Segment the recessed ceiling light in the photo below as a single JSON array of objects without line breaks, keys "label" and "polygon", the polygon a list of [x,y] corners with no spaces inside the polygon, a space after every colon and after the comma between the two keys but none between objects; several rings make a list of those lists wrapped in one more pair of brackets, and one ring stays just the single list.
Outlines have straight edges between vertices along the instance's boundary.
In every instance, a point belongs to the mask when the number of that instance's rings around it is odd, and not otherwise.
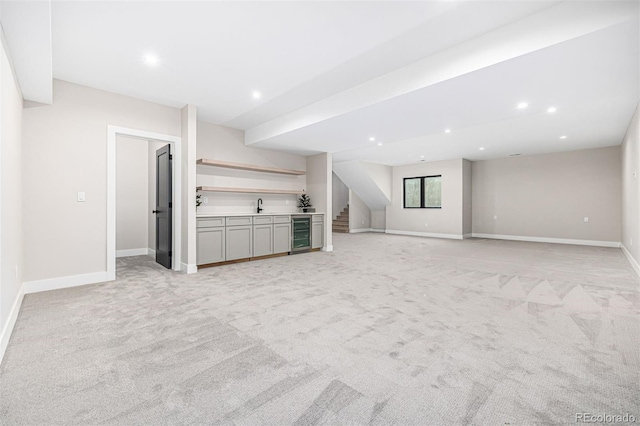
[{"label": "recessed ceiling light", "polygon": [[381,146],[384,144],[382,142],[377,142],[379,143],[376,145]]},{"label": "recessed ceiling light", "polygon": [[258,99],[261,98],[261,93],[257,91],[254,91],[252,94],[252,95],[254,99]]},{"label": "recessed ceiling light", "polygon": [[560,135],[560,139],[565,139],[568,137],[565,135],[561,136]]},{"label": "recessed ceiling light", "polygon": [[528,103],[524,102],[520,102],[519,104],[518,102],[517,108],[520,109],[524,109],[528,107]]},{"label": "recessed ceiling light", "polygon": [[445,133],[449,133],[452,131],[449,129],[445,129],[444,133],[445,131]]},{"label": "recessed ceiling light", "polygon": [[484,148],[486,147],[480,147],[479,150],[481,150],[481,151],[486,149]]},{"label": "recessed ceiling light", "polygon": [[154,66],[158,65],[159,61],[158,57],[152,54],[147,54],[146,56],[145,54],[144,61],[145,63],[150,66]]},{"label": "recessed ceiling light", "polygon": [[557,110],[557,108],[555,107],[549,107],[547,111],[549,113],[555,113]]},{"label": "recessed ceiling light", "polygon": [[370,136],[369,141],[375,141],[375,137],[371,137]]},{"label": "recessed ceiling light", "polygon": [[424,155],[421,155],[420,158],[424,158]]}]

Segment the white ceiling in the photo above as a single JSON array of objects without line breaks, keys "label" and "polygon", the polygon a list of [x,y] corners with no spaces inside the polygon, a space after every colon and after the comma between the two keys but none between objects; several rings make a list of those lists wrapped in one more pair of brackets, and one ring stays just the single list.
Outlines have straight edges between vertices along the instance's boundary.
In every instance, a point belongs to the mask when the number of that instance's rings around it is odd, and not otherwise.
[{"label": "white ceiling", "polygon": [[[523,155],[620,144],[639,99],[638,2],[558,1],[482,1],[206,2],[155,1],[107,2],[52,1],[51,10],[52,77],[177,107],[190,103],[198,107],[198,119],[246,130],[246,144],[298,153],[334,152],[334,161],[365,160],[392,165],[424,160],[455,158],[484,159],[519,153]],[[45,54],[16,56],[16,52],[27,52],[35,37],[6,30],[34,24],[24,13],[1,17],[25,97],[38,96],[24,89],[34,77],[19,69],[39,70]],[[157,55],[161,64],[149,68],[142,60],[147,52]],[[522,100],[531,104],[525,111],[514,108]],[[544,111],[552,105],[559,109],[553,116]],[[263,94],[258,101],[251,96],[256,89]]]}]

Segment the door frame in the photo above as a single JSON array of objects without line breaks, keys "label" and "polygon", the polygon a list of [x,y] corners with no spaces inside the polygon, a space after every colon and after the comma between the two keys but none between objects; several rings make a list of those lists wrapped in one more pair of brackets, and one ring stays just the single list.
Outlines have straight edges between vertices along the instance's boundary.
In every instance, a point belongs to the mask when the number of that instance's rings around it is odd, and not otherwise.
[{"label": "door frame", "polygon": [[107,244],[106,248],[107,262],[107,280],[116,280],[116,206],[116,141],[118,135],[134,138],[146,142],[151,140],[171,144],[173,158],[172,167],[172,187],[173,207],[172,234],[172,270],[180,271],[181,248],[182,237],[181,233],[182,209],[182,162],[181,137],[162,134],[111,125],[107,125]]}]

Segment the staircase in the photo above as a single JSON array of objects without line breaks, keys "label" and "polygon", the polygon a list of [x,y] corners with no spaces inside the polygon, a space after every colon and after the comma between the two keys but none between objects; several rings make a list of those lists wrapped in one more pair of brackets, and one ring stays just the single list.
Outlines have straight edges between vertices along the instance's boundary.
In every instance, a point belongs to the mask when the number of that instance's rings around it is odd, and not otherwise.
[{"label": "staircase", "polygon": [[333,224],[332,228],[333,232],[344,233],[349,233],[349,205],[338,215],[337,219],[333,220]]}]

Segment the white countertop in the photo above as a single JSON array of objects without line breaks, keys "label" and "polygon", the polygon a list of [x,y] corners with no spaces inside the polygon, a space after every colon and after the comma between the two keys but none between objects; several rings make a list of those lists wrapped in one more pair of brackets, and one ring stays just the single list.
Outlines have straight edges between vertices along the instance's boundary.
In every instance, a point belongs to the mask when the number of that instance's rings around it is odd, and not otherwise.
[{"label": "white countertop", "polygon": [[204,213],[200,213],[196,214],[196,218],[207,217],[225,217],[248,216],[264,216],[287,215],[309,214],[311,215],[324,215],[324,212],[311,212],[307,213],[293,212],[263,212],[261,213]]}]

